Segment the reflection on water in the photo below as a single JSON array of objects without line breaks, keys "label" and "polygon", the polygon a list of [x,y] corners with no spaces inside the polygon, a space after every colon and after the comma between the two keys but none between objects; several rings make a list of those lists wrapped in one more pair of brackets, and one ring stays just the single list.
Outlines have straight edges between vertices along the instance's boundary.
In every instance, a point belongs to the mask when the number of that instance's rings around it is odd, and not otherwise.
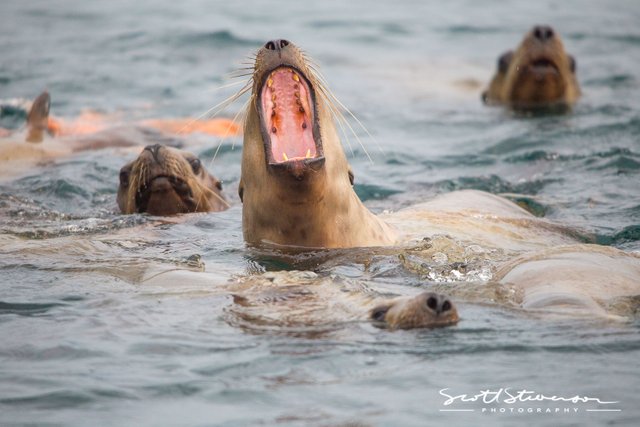
[{"label": "reflection on water", "polygon": [[[183,216],[175,220],[118,214],[115,200],[119,168],[135,155],[124,151],[88,152],[25,171],[22,177],[0,184],[0,414],[5,424],[86,425],[87,418],[106,425],[338,425],[350,422],[377,425],[419,425],[449,422],[458,425],[630,424],[639,417],[636,385],[640,324],[555,317],[520,311],[512,288],[492,282],[494,262],[507,254],[488,253],[482,246],[438,234],[410,248],[358,249],[294,253],[276,248],[247,248],[242,241],[241,207],[237,194],[242,139],[187,135],[180,142],[200,156],[222,183],[234,206],[226,212]],[[439,6],[405,0],[392,7],[361,2],[217,4],[195,0],[187,3],[128,4],[63,1],[14,2],[4,5],[0,36],[0,98],[31,98],[46,88],[52,93],[54,114],[71,119],[87,108],[139,121],[149,118],[198,116],[242,86],[223,79],[265,40],[279,36],[293,40],[318,60],[333,92],[365,123],[371,137],[352,122],[356,134],[343,141],[355,174],[356,192],[376,213],[408,206],[444,192],[469,188],[504,194],[536,215],[575,227],[580,238],[632,251],[640,251],[640,201],[637,182],[640,171],[640,75],[634,60],[640,48],[636,4],[630,1],[613,8],[597,2],[530,3],[512,4],[458,1]],[[532,24],[547,22],[558,29],[575,58],[584,95],[571,114],[524,116],[481,105],[480,94],[501,52],[514,45]],[[486,388],[513,387],[566,395],[586,395],[619,401],[622,412],[539,417],[441,413],[443,399],[437,391],[446,388],[469,394]],[[416,294],[426,289],[450,294],[457,300],[462,322],[453,328],[388,332],[363,319],[360,311],[374,298]],[[0,112],[0,127],[18,129],[25,117],[17,104]],[[637,299],[611,300],[616,312],[637,316]],[[232,296],[248,286],[256,291],[244,306]],[[223,114],[232,117],[242,108],[238,101]],[[369,162],[358,137],[375,161]]]}]

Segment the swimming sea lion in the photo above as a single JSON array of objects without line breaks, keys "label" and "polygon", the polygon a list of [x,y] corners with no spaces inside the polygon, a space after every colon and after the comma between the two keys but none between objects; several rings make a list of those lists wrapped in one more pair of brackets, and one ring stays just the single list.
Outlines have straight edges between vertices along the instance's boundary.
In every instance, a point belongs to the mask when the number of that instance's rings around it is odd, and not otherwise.
[{"label": "swimming sea lion", "polygon": [[223,195],[221,182],[207,172],[199,159],[192,154],[169,147],[158,145],[144,147],[138,158],[124,166],[120,171],[117,201],[122,213],[128,214],[145,212],[154,215],[161,216],[195,212],[212,212],[225,210],[230,206]]},{"label": "swimming sea lion", "polygon": [[391,330],[449,326],[457,323],[459,319],[456,307],[446,296],[431,292],[423,292],[413,296],[404,296],[390,299],[387,295],[382,296],[362,282],[328,276],[322,277],[310,271],[293,271],[266,272],[260,275],[236,278],[227,287],[234,297],[234,305],[227,310],[227,320],[232,324],[251,330],[269,329],[274,327],[297,330],[302,328],[315,334],[333,330],[346,322],[372,322],[376,326]]},{"label": "swimming sea lion", "polygon": [[525,37],[518,48],[514,51],[509,51],[501,55],[498,60],[497,71],[488,88],[482,95],[483,100],[488,104],[503,104],[518,109],[555,106],[568,107],[575,103],[580,94],[580,90],[576,77],[576,61],[572,56],[566,53],[560,36],[549,26],[535,26]]},{"label": "swimming sea lion", "polygon": [[337,135],[327,97],[328,93],[312,71],[298,48],[287,40],[277,40],[269,42],[257,52],[253,77],[253,91],[245,120],[241,178],[239,193],[243,203],[243,230],[245,241],[254,244],[264,242],[309,247],[345,247],[389,245],[395,243],[395,232],[365,208],[352,188],[348,164]]}]

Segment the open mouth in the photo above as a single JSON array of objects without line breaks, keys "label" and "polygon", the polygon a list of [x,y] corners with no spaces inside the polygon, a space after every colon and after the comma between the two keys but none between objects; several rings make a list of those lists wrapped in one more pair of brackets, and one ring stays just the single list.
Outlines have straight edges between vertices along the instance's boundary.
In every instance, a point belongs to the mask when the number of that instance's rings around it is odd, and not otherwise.
[{"label": "open mouth", "polygon": [[263,138],[267,160],[270,165],[297,163],[309,164],[316,160],[323,159],[322,146],[319,140],[317,128],[317,114],[315,108],[315,95],[311,86],[305,76],[297,70],[288,66],[280,66],[269,73],[265,79],[259,97],[259,106]]},{"label": "open mouth", "polygon": [[546,71],[558,71],[558,67],[557,67],[556,63],[546,58],[540,58],[535,60],[530,63],[531,67],[535,70]]},{"label": "open mouth", "polygon": [[159,197],[166,197],[171,192],[178,196],[187,207],[195,206],[195,202],[192,191],[188,183],[179,177],[168,175],[159,175],[153,177],[148,181],[144,183],[139,187],[135,197],[136,201],[136,205],[138,213],[147,212],[152,196]]}]

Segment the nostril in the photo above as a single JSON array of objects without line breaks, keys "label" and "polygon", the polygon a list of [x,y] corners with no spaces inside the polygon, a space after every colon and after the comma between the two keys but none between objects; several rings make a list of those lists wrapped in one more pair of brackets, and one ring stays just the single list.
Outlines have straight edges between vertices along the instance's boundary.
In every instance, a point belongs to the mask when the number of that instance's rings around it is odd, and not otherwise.
[{"label": "nostril", "polygon": [[445,300],[443,304],[442,303],[441,311],[444,312],[451,310],[452,306],[450,301],[449,300]]},{"label": "nostril", "polygon": [[554,35],[554,30],[549,27],[547,27],[545,35],[547,39],[551,39]]},{"label": "nostril", "polygon": [[541,41],[546,41],[554,37],[554,31],[551,27],[547,26],[535,26],[534,29],[533,33],[534,37]]},{"label": "nostril", "polygon": [[269,50],[276,50],[276,45],[274,41],[270,41],[265,44],[265,48]]},{"label": "nostril", "polygon": [[280,41],[280,48],[283,48],[289,45],[291,43],[287,40],[283,39],[281,40]]},{"label": "nostril", "polygon": [[535,27],[534,30],[534,37],[540,40],[544,39],[543,38],[543,32],[541,28],[539,27]]},{"label": "nostril", "polygon": [[427,306],[434,311],[437,310],[437,298],[433,297],[435,296],[430,296],[427,300]]}]

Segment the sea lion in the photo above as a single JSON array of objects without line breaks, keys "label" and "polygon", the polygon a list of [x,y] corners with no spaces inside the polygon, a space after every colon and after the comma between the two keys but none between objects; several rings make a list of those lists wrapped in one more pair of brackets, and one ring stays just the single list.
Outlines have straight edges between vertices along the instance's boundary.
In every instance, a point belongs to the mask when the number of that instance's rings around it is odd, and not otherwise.
[{"label": "sea lion", "polygon": [[381,295],[363,282],[331,276],[323,277],[311,271],[294,271],[267,272],[260,275],[236,278],[227,287],[227,291],[232,292],[234,304],[227,309],[226,320],[231,324],[253,331],[275,328],[293,331],[303,330],[316,334],[334,330],[347,322],[372,322],[374,326],[390,330],[441,327],[453,325],[459,321],[457,308],[448,297],[432,292],[422,292],[416,295],[391,298],[387,295]]},{"label": "sea lion", "polygon": [[518,48],[514,51],[509,51],[501,55],[498,60],[496,73],[487,90],[483,93],[482,98],[486,104],[503,104],[518,109],[534,109],[540,107],[570,107],[580,97],[580,90],[576,77],[576,62],[573,56],[566,53],[560,36],[550,26],[534,26],[525,36]]},{"label": "sea lion", "polygon": [[327,97],[328,93],[312,71],[298,48],[287,40],[275,40],[267,43],[257,54],[253,76],[253,91],[245,119],[241,177],[239,194],[243,202],[243,232],[245,240],[251,244],[270,243],[308,247],[346,247],[392,245],[396,239],[396,233],[365,208],[353,190],[348,164],[337,135]]},{"label": "sea lion", "polygon": [[117,197],[117,203],[123,214],[146,213],[158,216],[172,215],[182,213],[223,211],[230,206],[223,195],[221,182],[209,173],[195,155],[173,148],[156,144],[145,147],[137,158],[122,167],[119,176],[120,180]]}]

